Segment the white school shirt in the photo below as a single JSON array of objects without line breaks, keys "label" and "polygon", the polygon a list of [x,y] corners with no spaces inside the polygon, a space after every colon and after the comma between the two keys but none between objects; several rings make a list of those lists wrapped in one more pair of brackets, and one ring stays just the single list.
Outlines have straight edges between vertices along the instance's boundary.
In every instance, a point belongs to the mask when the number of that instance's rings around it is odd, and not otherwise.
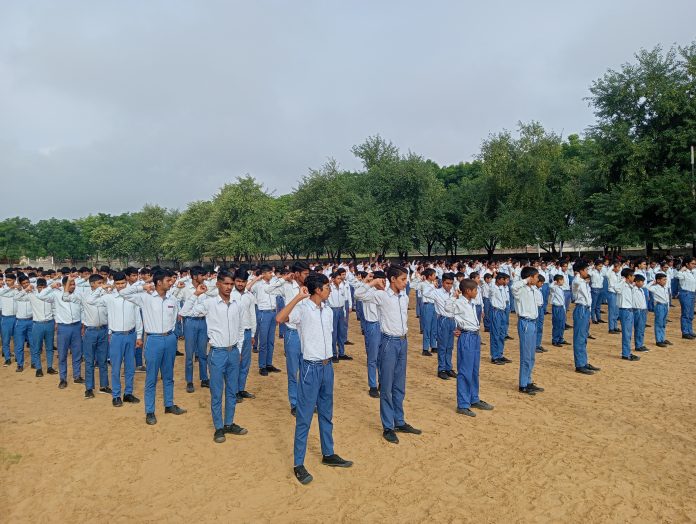
[{"label": "white school shirt", "polygon": [[424,279],[420,286],[422,301],[422,303],[435,303],[434,293],[435,293],[437,289],[434,284]]},{"label": "white school shirt", "polygon": [[310,361],[320,361],[330,359],[333,355],[332,341],[333,321],[333,313],[330,307],[322,305],[318,306],[307,297],[295,305],[290,314],[290,322],[297,326],[301,349],[303,359]]},{"label": "white school shirt", "polygon": [[685,268],[683,268],[677,273],[676,277],[679,281],[680,289],[693,292],[696,291],[696,276],[693,271],[689,270]]},{"label": "white school shirt", "polygon": [[239,293],[230,295],[229,303],[225,302],[221,296],[207,296],[203,294],[199,296],[193,295],[187,299],[181,311],[182,316],[189,316],[192,311],[198,315],[204,315],[206,319],[207,332],[211,347],[226,348],[237,346],[241,351],[244,339],[244,329],[242,325],[243,310]]},{"label": "white school shirt", "polygon": [[654,302],[669,305],[670,301],[669,296],[669,292],[667,286],[663,286],[653,281],[648,287],[649,292],[652,294]]},{"label": "white school shirt", "polygon": [[475,303],[463,297],[459,297],[458,299],[454,299],[447,302],[447,310],[454,316],[457,327],[462,330],[474,332],[479,331],[480,328]]},{"label": "white school shirt", "polygon": [[235,287],[231,294],[235,294],[237,299],[240,303],[242,308],[242,327],[244,330],[251,329],[251,338],[255,337],[257,327],[256,316],[256,308],[255,310],[256,301],[254,296],[250,291],[246,290],[241,295]]},{"label": "white school shirt", "polygon": [[25,302],[29,303],[32,310],[32,317],[35,322],[43,322],[53,320],[54,317],[52,304],[38,299],[37,292],[33,291],[28,293],[22,289],[15,297],[16,302]]},{"label": "white school shirt", "polygon": [[591,279],[591,287],[595,289],[599,289],[603,288],[604,276],[602,272],[597,270],[593,268],[589,270],[590,275]]},{"label": "white school shirt", "polygon": [[534,291],[535,301],[537,308],[537,309],[542,306],[543,306],[543,296],[540,288],[534,286]]},{"label": "white school shirt", "polygon": [[589,307],[592,305],[591,291],[590,286],[584,279],[578,276],[579,277],[574,278],[572,288],[573,286],[573,296],[577,305],[583,305]]},{"label": "white school shirt", "polygon": [[3,316],[12,316],[16,315],[16,303],[14,299],[17,290],[6,286],[0,288],[0,308]]},{"label": "white school shirt", "polygon": [[507,285],[500,286],[494,285],[491,292],[491,306],[495,308],[495,309],[504,310],[506,309],[509,298],[509,294]]},{"label": "white school shirt", "polygon": [[179,305],[178,300],[171,296],[160,297],[155,291],[148,293],[144,291],[142,284],[134,284],[121,291],[120,294],[123,298],[136,304],[142,309],[144,328],[145,333],[152,333],[159,334],[166,333],[174,329],[179,311]]},{"label": "white school shirt", "polygon": [[621,275],[621,269],[619,272],[615,272],[612,267],[607,273],[608,287],[608,291],[612,293],[617,293],[617,285],[624,281]]},{"label": "white school shirt", "polygon": [[387,335],[396,337],[405,336],[408,331],[408,305],[409,299],[404,290],[399,293],[395,293],[390,286],[385,291],[374,289],[376,288],[366,286],[356,291],[356,298],[366,303],[374,303],[377,307],[379,318],[381,332]]},{"label": "white school shirt", "polygon": [[617,296],[617,306],[621,309],[633,309],[633,285],[628,283],[624,278],[619,283],[615,285],[616,292]]},{"label": "white school shirt", "polygon": [[441,288],[436,289],[432,296],[435,304],[435,308],[436,312],[439,316],[443,316],[449,318],[453,318],[454,314],[448,311],[446,307],[447,302],[451,299],[453,299],[453,294],[454,288],[453,286],[452,292],[448,292]]},{"label": "white school shirt", "polygon": [[107,326],[107,309],[105,305],[96,303],[91,305],[87,300],[91,295],[91,294],[73,292],[72,294],[64,292],[62,296],[62,301],[80,304],[82,308],[82,320],[86,327],[98,327]]},{"label": "white school shirt", "polygon": [[633,286],[632,290],[633,292],[633,309],[647,309],[646,297],[642,288],[638,288],[637,286]]},{"label": "white school shirt", "polygon": [[47,287],[36,296],[41,300],[52,304],[54,308],[54,317],[57,323],[62,324],[70,324],[81,321],[81,306],[77,303],[62,301],[63,288],[53,288]]},{"label": "white school shirt", "polygon": [[[376,304],[370,303],[362,302],[363,316],[366,322],[379,322],[379,318],[378,311]],[[356,284],[355,289],[356,291],[361,288],[368,288],[367,283],[359,281]],[[356,298],[357,301],[357,295]]]},{"label": "white school shirt", "polygon": [[538,319],[538,309],[535,298],[533,288],[527,284],[526,280],[520,280],[512,284],[512,291],[515,301],[515,308],[518,316],[532,320]]},{"label": "white school shirt", "polygon": [[342,282],[337,286],[331,282],[330,287],[330,293],[327,302],[330,307],[335,308],[344,308],[347,300],[349,303],[349,308],[351,305],[351,295],[349,287],[345,282]]},{"label": "white school shirt", "polygon": [[553,306],[562,306],[565,310],[565,298],[562,286],[557,285],[556,283],[552,283],[550,287],[551,293],[551,301]]},{"label": "white school shirt", "polygon": [[258,281],[252,286],[250,290],[254,295],[259,310],[265,311],[268,310],[276,310],[276,305],[275,298],[268,293],[268,289],[273,281],[274,277],[268,282],[262,279]]},{"label": "white school shirt", "polygon": [[143,326],[140,308],[132,302],[125,300],[117,290],[113,290],[108,293],[102,288],[97,288],[84,300],[91,306],[98,306],[106,308],[108,328],[110,332],[127,332],[134,329],[136,332],[136,338],[140,340],[143,335]]},{"label": "white school shirt", "polygon": [[[283,279],[278,279],[278,281],[271,284],[268,288],[268,293],[274,296],[282,296],[284,300],[285,305],[287,305],[300,293],[300,285],[295,281],[286,281]],[[297,326],[288,320],[285,324],[289,329],[297,329]]]}]

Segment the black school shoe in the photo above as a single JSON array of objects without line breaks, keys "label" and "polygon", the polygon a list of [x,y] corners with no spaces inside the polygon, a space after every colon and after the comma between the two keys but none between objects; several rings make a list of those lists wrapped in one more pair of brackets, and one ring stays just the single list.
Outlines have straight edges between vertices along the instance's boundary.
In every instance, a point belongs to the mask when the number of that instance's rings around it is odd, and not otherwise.
[{"label": "black school shoe", "polygon": [[219,443],[224,443],[226,439],[224,431],[221,427],[220,429],[216,429],[214,433],[214,442]]},{"label": "black school shoe", "polygon": [[629,356],[624,356],[620,357],[624,360],[633,361],[639,361],[640,359],[640,357],[634,354],[630,354]]},{"label": "black school shoe", "polygon": [[369,389],[369,396],[373,398],[380,398],[380,394],[377,388],[375,387]]},{"label": "black school shoe", "polygon": [[47,370],[47,374],[52,375],[58,374],[58,372],[53,368],[49,367]]},{"label": "black school shoe", "polygon": [[586,367],[576,367],[575,369],[576,373],[579,373],[587,375],[593,375],[594,373],[595,372],[591,370]]},{"label": "black school shoe", "polygon": [[428,350],[423,350],[422,353],[423,356],[432,356],[432,353]]},{"label": "black school shoe", "polygon": [[187,393],[193,393],[195,389],[193,383],[189,383],[191,382],[187,383],[186,390]]},{"label": "black school shoe", "polygon": [[333,467],[340,467],[347,468],[352,466],[354,462],[346,460],[335,454],[327,456],[323,456],[322,460],[322,464]]},{"label": "black school shoe", "polygon": [[601,370],[601,368],[597,367],[594,366],[588,363],[585,367],[590,370],[596,372]]},{"label": "black school shoe", "polygon": [[457,408],[455,413],[465,415],[471,417],[476,417],[476,413],[471,410],[472,409],[466,408]]},{"label": "black school shoe", "polygon": [[544,388],[538,386],[534,383],[532,382],[527,385],[527,388],[537,393],[543,392],[545,391]]},{"label": "black school shoe", "polygon": [[234,423],[230,425],[225,425],[223,428],[224,433],[228,434],[227,433],[235,435],[244,435],[248,433],[248,430]]},{"label": "black school shoe", "polygon": [[664,342],[657,342],[656,345],[657,346],[661,348],[662,348],[669,347],[667,346],[669,345]]},{"label": "black school shoe", "polygon": [[140,399],[131,394],[125,394],[123,398],[123,402],[136,404],[140,402]]},{"label": "black school shoe", "polygon": [[398,432],[412,434],[419,435],[423,432],[421,430],[413,427],[409,424],[407,423],[403,423],[405,424],[399,426],[395,426],[394,431]]},{"label": "black school shoe", "polygon": [[389,443],[398,444],[399,440],[394,430],[390,429],[385,429],[383,432],[383,438],[389,442]]},{"label": "black school shoe", "polygon": [[449,376],[446,371],[442,370],[443,371],[438,371],[437,376],[439,378],[445,380],[449,380],[450,377]]},{"label": "black school shoe", "polygon": [[203,380],[201,380],[201,388],[209,388],[210,386],[209,380],[207,379]]},{"label": "black school shoe", "polygon": [[642,346],[638,348],[635,348],[635,351],[640,352],[647,352],[650,350],[647,347],[643,346]]},{"label": "black school shoe", "polygon": [[121,407],[123,406],[123,402],[121,398],[119,397],[117,397],[112,399],[112,403],[113,407]]},{"label": "black school shoe", "polygon": [[86,390],[84,395],[86,399],[91,399],[96,398],[92,389],[87,389],[89,390]]},{"label": "black school shoe", "polygon": [[536,392],[532,390],[527,386],[528,387],[520,387],[518,388],[519,392],[532,396],[536,394]]},{"label": "black school shoe", "polygon": [[178,405],[174,404],[174,405],[167,407],[165,407],[165,413],[168,414],[180,415],[184,414],[188,411],[187,410],[179,407]]},{"label": "black school shoe", "polygon": [[294,473],[296,478],[301,484],[305,485],[311,482],[313,478],[311,474],[309,474],[304,465],[294,466]]},{"label": "black school shoe", "polygon": [[456,378],[457,377],[457,373],[452,370],[447,370],[446,372],[448,376],[452,378]]},{"label": "black school shoe", "polygon": [[482,400],[478,400],[480,401],[474,403],[469,407],[482,410],[489,411],[494,409],[494,406]]},{"label": "black school shoe", "polygon": [[154,425],[158,422],[154,413],[147,413],[146,416],[146,424],[150,425]]},{"label": "black school shoe", "polygon": [[342,355],[339,355],[339,360],[349,360],[347,361],[353,360],[353,357],[350,356],[346,354]]}]

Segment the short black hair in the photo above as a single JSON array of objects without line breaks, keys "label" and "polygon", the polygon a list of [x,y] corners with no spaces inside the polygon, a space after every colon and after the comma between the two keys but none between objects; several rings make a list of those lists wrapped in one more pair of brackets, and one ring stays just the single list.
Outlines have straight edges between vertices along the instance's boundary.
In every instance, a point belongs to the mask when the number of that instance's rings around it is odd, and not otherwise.
[{"label": "short black hair", "polygon": [[508,278],[510,278],[508,274],[500,272],[501,273],[497,273],[495,278],[496,282],[500,280],[510,279]]},{"label": "short black hair", "polygon": [[637,281],[645,281],[645,276],[641,275],[643,274],[637,273],[639,274],[635,274],[634,280]]},{"label": "short black hair", "polygon": [[205,275],[206,271],[200,266],[193,266],[190,270],[190,274],[192,277],[197,276]]},{"label": "short black hair", "polygon": [[584,260],[580,259],[575,262],[573,266],[573,271],[575,272],[579,272],[589,267],[589,263]]},{"label": "short black hair", "polygon": [[88,281],[90,284],[95,282],[102,281],[105,279],[99,274],[93,274],[89,277]]},{"label": "short black hair", "polygon": [[538,281],[543,283],[546,280],[543,274],[539,274],[538,277]]},{"label": "short black hair", "polygon": [[232,273],[225,270],[220,270],[217,274],[217,281],[222,281],[227,278],[234,280],[235,276]]},{"label": "short black hair", "polygon": [[[234,274],[234,279],[237,280],[248,281],[248,272],[246,268],[242,267],[237,270]],[[218,277],[219,279],[219,274]]]},{"label": "short black hair", "polygon": [[397,278],[403,274],[407,274],[407,270],[402,267],[397,265],[392,265],[387,268],[386,275],[388,282],[391,282],[392,278]]},{"label": "short black hair", "polygon": [[268,272],[273,271],[273,269],[270,265],[266,264],[262,265],[259,268],[262,273],[264,272]]},{"label": "short black hair", "polygon": [[159,271],[154,272],[153,277],[153,284],[156,286],[168,276],[166,272],[161,270]]},{"label": "short black hair", "polygon": [[43,286],[43,287],[47,286],[47,282],[45,278],[38,278],[36,282],[36,285],[39,286]]},{"label": "short black hair", "polygon": [[325,285],[329,283],[328,277],[322,273],[313,273],[308,275],[304,282],[310,295],[313,295],[320,289]]},{"label": "short black hair", "polygon": [[459,284],[459,288],[461,293],[463,293],[467,290],[477,289],[478,287],[477,283],[472,279],[468,278],[464,278]]},{"label": "short black hair", "polygon": [[655,274],[655,280],[658,280],[663,278],[667,278],[667,275],[664,273],[660,273],[662,272]]},{"label": "short black hair", "polygon": [[452,274],[451,272],[449,273],[444,273],[442,276],[442,281],[444,282],[445,280],[450,281],[454,281],[455,276],[453,272]]},{"label": "short black hair", "polygon": [[117,281],[121,281],[126,279],[126,275],[124,272],[116,271],[118,272],[114,272],[112,277],[115,282]]},{"label": "short black hair", "polygon": [[622,278],[625,278],[634,274],[634,270],[630,268],[623,268],[620,274]]},{"label": "short black hair", "polygon": [[292,265],[291,270],[294,272],[299,273],[305,271],[309,271],[310,268],[309,268],[308,264],[303,261],[297,261]]},{"label": "short black hair", "polygon": [[554,282],[559,282],[564,279],[564,275],[560,274],[556,274],[554,277]]}]

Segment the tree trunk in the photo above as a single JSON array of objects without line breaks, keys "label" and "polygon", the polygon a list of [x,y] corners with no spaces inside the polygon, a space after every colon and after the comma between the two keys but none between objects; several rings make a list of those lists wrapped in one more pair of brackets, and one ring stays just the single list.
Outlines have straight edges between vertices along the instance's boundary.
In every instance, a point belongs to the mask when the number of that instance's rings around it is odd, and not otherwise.
[{"label": "tree trunk", "polygon": [[653,254],[654,247],[654,243],[652,242],[646,242],[646,256],[651,257]]}]

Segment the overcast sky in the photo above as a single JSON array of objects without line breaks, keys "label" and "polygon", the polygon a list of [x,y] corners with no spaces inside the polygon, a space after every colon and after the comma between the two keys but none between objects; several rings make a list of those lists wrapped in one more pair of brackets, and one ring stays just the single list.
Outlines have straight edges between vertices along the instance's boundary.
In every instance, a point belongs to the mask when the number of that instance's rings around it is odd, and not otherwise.
[{"label": "overcast sky", "polygon": [[594,119],[585,99],[590,83],[610,68],[617,68],[642,47],[684,45],[696,37],[696,3],[692,0],[656,2],[643,0],[562,2],[328,0],[244,1],[57,1],[5,0],[0,3],[0,178],[3,182],[0,219],[11,216],[74,218],[97,212],[118,213],[138,210],[147,202],[183,209],[190,200],[209,199],[223,184],[249,172],[276,194],[288,193],[308,171],[334,156],[345,169],[359,168],[349,148],[377,132],[405,151],[410,149],[443,165],[472,159],[487,134],[516,127],[518,121],[536,120],[560,133],[582,132]]}]

